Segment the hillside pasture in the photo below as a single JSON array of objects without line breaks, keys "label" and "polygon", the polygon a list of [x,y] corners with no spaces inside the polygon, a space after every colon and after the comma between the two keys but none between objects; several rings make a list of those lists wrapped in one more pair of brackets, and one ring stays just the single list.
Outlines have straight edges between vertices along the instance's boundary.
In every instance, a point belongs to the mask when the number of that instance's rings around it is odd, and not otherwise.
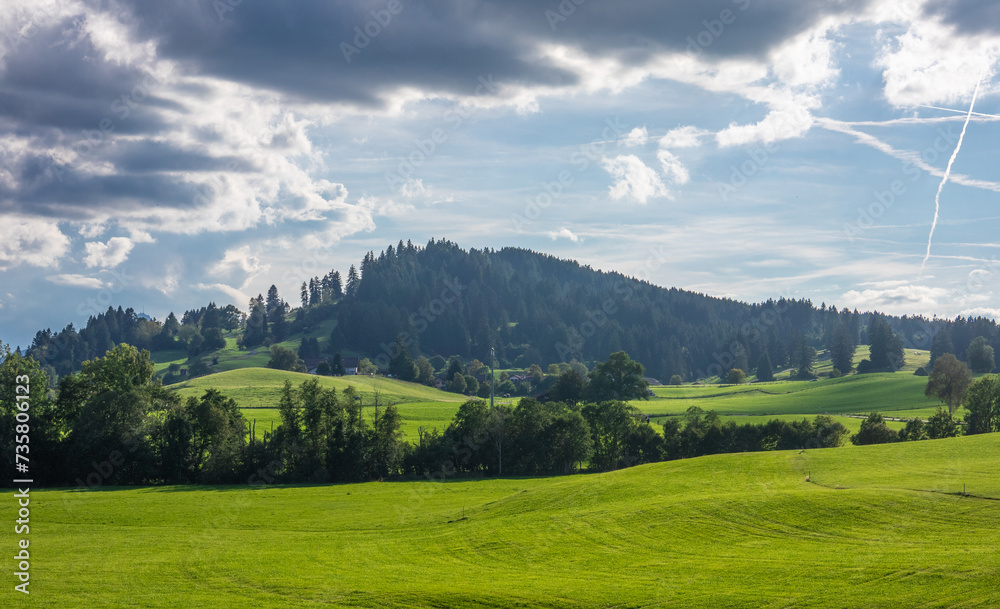
[{"label": "hillside pasture", "polygon": [[[841,449],[722,455],[647,465],[609,473],[552,478],[398,482],[319,486],[193,487],[33,491],[31,516],[44,526],[32,531],[32,596],[6,593],[5,606],[21,608],[106,607],[283,608],[293,606],[364,607],[860,607],[994,607],[1000,605],[1000,527],[1000,434],[943,440]],[[14,521],[16,502],[0,504],[0,519]]]}]

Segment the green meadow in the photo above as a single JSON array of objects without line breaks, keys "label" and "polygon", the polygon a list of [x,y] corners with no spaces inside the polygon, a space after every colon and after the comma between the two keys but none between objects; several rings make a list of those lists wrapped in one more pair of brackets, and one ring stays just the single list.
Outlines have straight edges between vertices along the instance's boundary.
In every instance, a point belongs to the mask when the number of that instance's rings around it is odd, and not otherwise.
[{"label": "green meadow", "polygon": [[[377,391],[381,405],[395,404],[400,413],[403,424],[402,429],[406,438],[412,441],[418,440],[420,427],[445,429],[466,397],[418,384],[379,377],[354,376],[326,377],[262,368],[242,368],[194,379],[170,386],[182,397],[201,396],[207,388],[215,388],[237,401],[248,423],[256,421],[255,429],[258,437],[280,423],[277,406],[286,378],[297,388],[305,380],[318,379],[323,388],[336,388],[340,396],[347,387],[352,386],[360,397],[364,412],[370,419],[374,413],[374,399]],[[511,400],[501,400],[507,404]]]},{"label": "green meadow", "polygon": [[[654,396],[647,400],[638,400],[631,402],[659,424],[667,417],[683,415],[690,407],[696,406],[705,411],[714,410],[724,419],[739,422],[760,423],[770,419],[794,420],[824,414],[834,416],[853,433],[859,429],[861,420],[846,415],[864,415],[877,410],[887,417],[905,419],[917,417],[925,419],[936,411],[939,402],[924,395],[926,379],[907,372],[891,374],[870,374],[812,381],[782,381],[736,385],[690,385],[653,387]],[[319,377],[264,368],[241,368],[194,379],[170,386],[182,397],[199,396],[208,388],[215,388],[236,400],[248,422],[254,422],[257,437],[281,423],[276,407],[286,378],[296,387],[306,380],[316,377],[324,388],[335,388],[340,392],[352,385],[362,400],[363,410],[369,418],[373,416],[375,392],[379,393],[380,404],[394,404],[400,412],[404,437],[413,442],[419,437],[419,428],[445,430],[466,397],[417,384],[379,377],[352,376],[346,377]],[[902,429],[904,422],[888,421],[891,428]],[[515,399],[500,399],[499,403],[516,404]]]},{"label": "green meadow", "polygon": [[[277,608],[308,607],[990,607],[1000,606],[1000,434],[941,440],[839,449],[720,455],[647,465],[609,473],[550,478],[396,482],[325,486],[195,487],[36,491],[32,493],[31,598],[4,591],[5,607]],[[0,518],[14,521],[14,501],[0,504]]]}]

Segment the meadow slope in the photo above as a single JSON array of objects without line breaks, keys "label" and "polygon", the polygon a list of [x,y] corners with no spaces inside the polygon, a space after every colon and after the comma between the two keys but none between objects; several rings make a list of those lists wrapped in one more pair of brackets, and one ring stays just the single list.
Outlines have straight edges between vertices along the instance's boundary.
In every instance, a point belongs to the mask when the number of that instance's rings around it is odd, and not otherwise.
[{"label": "meadow slope", "polygon": [[[723,455],[648,465],[610,473],[556,478],[375,483],[333,486],[103,489],[99,491],[36,491],[32,496],[32,595],[29,602],[5,589],[3,606],[28,607],[466,607],[994,607],[1000,604],[1000,527],[1000,435],[857,448]],[[14,520],[14,501],[0,505],[0,518]]]}]

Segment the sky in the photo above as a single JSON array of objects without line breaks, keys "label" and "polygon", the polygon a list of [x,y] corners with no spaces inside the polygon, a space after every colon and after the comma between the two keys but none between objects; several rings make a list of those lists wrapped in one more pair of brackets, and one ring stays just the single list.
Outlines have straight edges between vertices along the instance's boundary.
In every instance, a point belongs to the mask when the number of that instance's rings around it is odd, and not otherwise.
[{"label": "sky", "polygon": [[0,5],[0,341],[27,347],[38,329],[77,325],[110,306],[132,307],[159,319],[213,302],[245,306],[272,284],[294,305],[303,279],[347,267],[399,240],[449,239],[465,248],[524,247],[673,287],[753,302],[785,296],[856,309],[945,317],[1000,314],[999,170],[994,155],[1000,136],[1000,6],[989,0],[530,0],[242,1],[6,0]]}]

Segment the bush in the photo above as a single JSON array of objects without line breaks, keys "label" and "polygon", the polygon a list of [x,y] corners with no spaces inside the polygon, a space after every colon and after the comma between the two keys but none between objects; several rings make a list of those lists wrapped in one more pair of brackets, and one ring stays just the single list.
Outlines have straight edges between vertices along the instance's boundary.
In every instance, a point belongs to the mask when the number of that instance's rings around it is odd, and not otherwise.
[{"label": "bush", "polygon": [[829,375],[829,378],[839,378],[843,375],[842,374],[840,370],[836,368],[833,368],[833,369]]},{"label": "bush", "polygon": [[857,370],[858,374],[863,374],[870,373],[875,371],[871,361],[867,359],[863,359],[857,366]]},{"label": "bush", "polygon": [[744,371],[740,369],[731,369],[726,376],[725,382],[728,384],[742,384],[746,379],[746,375]]},{"label": "bush", "polygon": [[923,367],[918,367],[914,373],[915,376],[919,376],[924,377],[928,376],[928,374],[927,370]]},{"label": "bush", "polygon": [[680,374],[675,374],[670,377],[669,385],[683,385],[683,379]]},{"label": "bush", "polygon": [[865,445],[891,443],[899,441],[899,434],[894,430],[888,428],[881,414],[873,411],[862,424],[859,432],[851,437],[851,442],[856,445]]}]

